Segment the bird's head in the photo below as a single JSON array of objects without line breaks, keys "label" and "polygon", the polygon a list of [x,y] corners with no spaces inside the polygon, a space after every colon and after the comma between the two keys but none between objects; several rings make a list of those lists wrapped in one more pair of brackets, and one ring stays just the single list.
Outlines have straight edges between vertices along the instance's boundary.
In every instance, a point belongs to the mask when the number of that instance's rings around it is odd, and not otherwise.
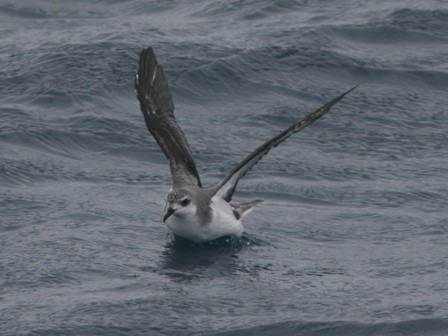
[{"label": "bird's head", "polygon": [[163,221],[166,222],[170,216],[174,215],[175,216],[181,218],[183,217],[194,216],[196,212],[196,206],[194,203],[192,195],[187,191],[182,189],[180,190],[174,190],[170,192],[167,196],[165,201],[164,214]]}]

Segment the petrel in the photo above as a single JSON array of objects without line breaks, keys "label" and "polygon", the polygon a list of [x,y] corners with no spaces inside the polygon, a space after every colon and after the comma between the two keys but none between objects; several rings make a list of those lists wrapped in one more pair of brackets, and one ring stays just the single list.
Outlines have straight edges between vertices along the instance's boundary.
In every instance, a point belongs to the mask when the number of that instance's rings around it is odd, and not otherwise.
[{"label": "petrel", "polygon": [[183,132],[177,122],[173,113],[174,105],[166,76],[162,67],[157,62],[153,49],[150,47],[143,50],[140,55],[138,72],[135,77],[135,89],[145,121],[147,128],[159,145],[169,162],[172,178],[172,188],[165,200],[163,222],[173,231],[174,235],[196,242],[207,242],[226,236],[240,236],[243,231],[242,220],[260,200],[240,203],[232,202],[232,197],[239,180],[267,153],[294,133],[298,132],[328,112],[333,105],[340,101],[343,97],[356,88],[356,86],[335,98],[278,134],[257,148],[231,170],[218,185],[211,188],[203,188],[190,147]]}]

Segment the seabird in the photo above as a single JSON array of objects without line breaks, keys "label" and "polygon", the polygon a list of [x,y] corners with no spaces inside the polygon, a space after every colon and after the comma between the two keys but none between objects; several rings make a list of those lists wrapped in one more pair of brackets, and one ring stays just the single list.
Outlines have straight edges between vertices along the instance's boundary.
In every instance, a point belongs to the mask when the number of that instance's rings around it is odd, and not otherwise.
[{"label": "seabird", "polygon": [[177,122],[173,114],[174,106],[167,79],[163,69],[157,62],[153,49],[150,47],[143,50],[140,55],[138,72],[135,77],[135,89],[145,121],[147,128],[159,145],[169,162],[172,178],[172,188],[165,200],[163,222],[173,231],[174,235],[196,242],[207,242],[226,236],[240,236],[243,231],[242,219],[262,200],[239,203],[232,202],[232,197],[239,181],[271,148],[275,147],[293,134],[303,129],[328,112],[333,105],[340,101],[343,97],[356,88],[356,86],[335,98],[292,125],[257,148],[231,170],[217,186],[210,188],[203,187],[195,164],[190,147],[183,132]]}]

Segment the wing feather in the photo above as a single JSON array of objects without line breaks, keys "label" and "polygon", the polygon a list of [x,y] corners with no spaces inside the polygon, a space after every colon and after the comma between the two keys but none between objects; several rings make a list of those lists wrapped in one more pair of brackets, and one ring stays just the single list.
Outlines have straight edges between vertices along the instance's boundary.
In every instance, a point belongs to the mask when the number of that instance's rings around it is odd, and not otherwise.
[{"label": "wing feather", "polygon": [[173,187],[176,188],[188,185],[196,185],[201,187],[201,183],[197,169],[188,143],[183,133],[174,116],[174,106],[167,79],[163,70],[162,66],[158,65],[153,49],[150,47],[141,51],[139,63],[139,69],[135,79],[135,89],[145,121],[147,128],[159,145],[169,161],[173,182]]},{"label": "wing feather", "polygon": [[275,147],[293,134],[301,130],[312,123],[316,120],[321,117],[329,111],[333,105],[340,101],[343,97],[355,89],[357,85],[314,111],[301,120],[295,123],[280,133],[257,148],[248,156],[231,170],[227,176],[221,181],[215,189],[214,195],[222,198],[228,202],[230,202],[236,187],[240,179],[265,155],[274,147]]}]

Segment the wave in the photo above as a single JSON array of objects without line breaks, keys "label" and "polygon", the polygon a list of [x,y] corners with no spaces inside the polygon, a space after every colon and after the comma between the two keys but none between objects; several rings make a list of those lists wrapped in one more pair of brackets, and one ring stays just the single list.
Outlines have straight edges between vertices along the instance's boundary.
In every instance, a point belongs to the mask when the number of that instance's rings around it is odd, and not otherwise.
[{"label": "wave", "polygon": [[332,322],[314,322],[306,323],[293,321],[240,329],[236,329],[231,331],[218,333],[209,333],[208,335],[220,336],[231,335],[262,335],[294,335],[319,336],[342,335],[397,336],[410,336],[417,335],[440,336],[445,335],[448,328],[448,320],[444,319],[421,319],[395,322],[371,323],[351,322],[340,321]]},{"label": "wave", "polygon": [[[221,328],[228,331],[212,331],[208,330],[198,331],[189,330],[188,335],[227,336],[237,336],[241,335],[248,336],[254,335],[261,336],[275,335],[314,336],[351,335],[382,336],[445,336],[448,329],[448,321],[445,319],[430,318],[428,319],[422,319],[392,322],[374,323],[366,323],[350,321],[314,322],[307,322],[289,321],[242,328],[222,327]],[[86,324],[81,326],[63,327],[51,329],[42,329],[34,330],[27,335],[39,336],[64,335],[68,336],[83,335],[137,335],[155,333],[162,335],[185,334],[186,329],[173,329],[134,324],[119,327],[117,326],[109,326],[98,324]]]}]

